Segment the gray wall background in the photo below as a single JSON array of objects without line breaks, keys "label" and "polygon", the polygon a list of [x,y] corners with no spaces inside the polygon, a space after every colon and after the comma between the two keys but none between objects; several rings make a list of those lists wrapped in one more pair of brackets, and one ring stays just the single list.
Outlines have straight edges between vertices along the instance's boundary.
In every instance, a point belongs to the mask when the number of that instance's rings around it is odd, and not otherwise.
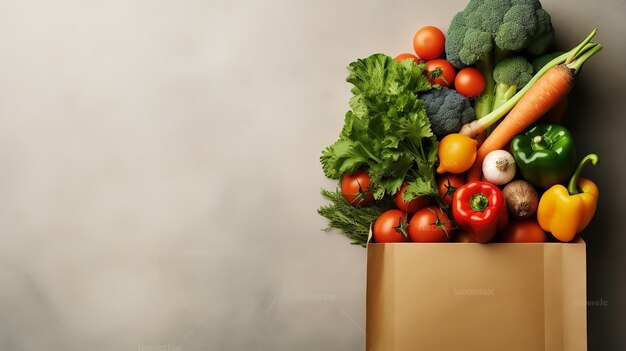
[{"label": "gray wall background", "polygon": [[[9,0],[0,5],[0,350],[360,350],[364,349],[365,251],[335,232],[320,232],[325,223],[316,213],[320,187],[332,188],[334,183],[324,178],[317,160],[320,150],[337,136],[349,96],[344,67],[354,59],[381,51],[392,55],[410,50],[413,31],[427,23],[444,28],[466,1],[447,1],[433,7],[428,1],[184,1],[140,0],[82,1]],[[584,37],[595,25],[601,29],[597,38],[607,49],[591,60],[578,80],[568,117],[581,153],[595,151],[601,155],[601,165],[584,172],[598,183],[603,194],[596,218],[584,236],[588,243],[588,296],[591,301],[607,300],[608,306],[588,308],[590,350],[614,350],[626,348],[624,249],[624,146],[626,1],[614,0],[600,2],[545,0],[544,5],[552,15],[560,47],[567,48]]]}]

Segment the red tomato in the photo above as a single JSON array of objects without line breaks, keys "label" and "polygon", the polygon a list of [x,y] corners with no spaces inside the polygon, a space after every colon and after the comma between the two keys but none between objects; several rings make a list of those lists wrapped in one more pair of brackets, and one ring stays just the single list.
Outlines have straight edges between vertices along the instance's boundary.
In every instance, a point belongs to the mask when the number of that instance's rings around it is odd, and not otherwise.
[{"label": "red tomato", "polygon": [[396,209],[392,209],[385,212],[378,217],[374,223],[373,230],[373,234],[374,242],[379,243],[405,242],[409,240],[406,235],[406,229],[407,225],[406,218],[406,214],[402,211]]},{"label": "red tomato", "polygon": [[408,186],[405,182],[401,188],[395,195],[394,198],[397,208],[409,214],[413,214],[430,203],[430,196],[421,196],[408,202],[403,200],[403,196]]},{"label": "red tomato", "polygon": [[416,56],[412,54],[408,53],[404,53],[395,57],[395,58],[398,62],[402,62],[404,60],[409,58],[413,59],[416,63],[420,63],[421,62],[419,58]]},{"label": "red tomato", "polygon": [[472,67],[468,67],[460,70],[456,75],[454,82],[454,86],[458,93],[464,96],[469,97],[474,97],[480,95],[485,88],[485,82],[484,78],[482,74],[478,69]]},{"label": "red tomato", "polygon": [[450,241],[454,227],[448,216],[439,207],[433,206],[428,206],[415,213],[411,219],[408,230],[410,238],[414,242],[446,242]]},{"label": "red tomato", "polygon": [[463,243],[477,243],[468,232],[462,231],[455,235],[454,241],[456,242]]},{"label": "red tomato", "polygon": [[502,241],[512,243],[522,243],[543,242],[547,242],[547,235],[535,219],[524,220],[510,221],[502,236]]},{"label": "red tomato", "polygon": [[356,172],[345,174],[342,180],[341,185],[342,194],[345,200],[355,206],[365,206],[373,201],[373,192],[369,189],[370,177],[366,171],[356,171]]},{"label": "red tomato", "polygon": [[457,189],[466,183],[465,178],[458,174],[447,173],[440,175],[437,179],[438,191],[443,201],[448,204],[451,204],[453,195],[456,190]]},{"label": "red tomato", "polygon": [[449,62],[444,59],[434,59],[425,63],[426,67],[426,74],[429,79],[431,83],[440,85],[444,87],[450,87],[454,82],[456,73],[454,67]]},{"label": "red tomato", "polygon": [[435,59],[441,56],[444,51],[445,41],[445,37],[442,31],[436,27],[432,26],[424,26],[415,33],[413,41],[414,50],[420,58],[427,60]]}]

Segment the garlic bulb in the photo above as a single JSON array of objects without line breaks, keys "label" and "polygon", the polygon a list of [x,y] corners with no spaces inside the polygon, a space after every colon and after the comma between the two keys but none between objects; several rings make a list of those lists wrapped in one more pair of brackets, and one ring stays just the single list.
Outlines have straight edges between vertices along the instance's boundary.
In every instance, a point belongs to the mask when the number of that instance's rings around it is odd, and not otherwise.
[{"label": "garlic bulb", "polygon": [[512,155],[508,152],[504,150],[494,150],[487,154],[483,162],[482,167],[483,175],[486,181],[496,185],[503,185],[509,182],[514,178],[516,171],[515,161]]}]

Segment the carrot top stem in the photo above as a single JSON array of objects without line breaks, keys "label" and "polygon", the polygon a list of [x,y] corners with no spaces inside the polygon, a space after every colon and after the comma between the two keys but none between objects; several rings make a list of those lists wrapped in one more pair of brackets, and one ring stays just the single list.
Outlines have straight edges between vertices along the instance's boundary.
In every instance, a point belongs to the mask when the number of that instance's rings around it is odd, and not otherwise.
[{"label": "carrot top stem", "polygon": [[580,70],[585,62],[592,56],[598,52],[602,50],[603,47],[599,44],[596,44],[595,46],[587,50],[581,55],[577,58],[571,62],[566,64],[566,66],[574,71],[574,74],[577,74]]},{"label": "carrot top stem", "polygon": [[570,55],[565,62],[566,65],[570,63],[575,59],[577,58],[579,54],[588,43],[590,42],[597,32],[597,28],[594,28],[590,34],[577,46],[573,49],[568,52]]}]

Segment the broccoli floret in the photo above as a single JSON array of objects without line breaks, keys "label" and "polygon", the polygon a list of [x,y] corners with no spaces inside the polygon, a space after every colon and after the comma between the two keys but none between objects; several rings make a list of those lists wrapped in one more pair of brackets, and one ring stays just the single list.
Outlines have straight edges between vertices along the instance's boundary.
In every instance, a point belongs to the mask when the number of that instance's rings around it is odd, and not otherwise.
[{"label": "broccoli floret", "polygon": [[483,74],[486,84],[485,89],[475,104],[476,117],[480,118],[493,110],[495,87],[493,76],[493,66],[513,52],[525,50],[534,55],[541,55],[547,50],[553,39],[553,30],[549,14],[544,10],[538,0],[470,0],[465,9],[455,15],[450,24],[445,46],[446,56],[452,65],[459,69],[467,65],[475,65]]},{"label": "broccoli floret", "polygon": [[455,15],[450,24],[446,44],[446,55],[457,69],[474,64],[485,56],[491,54],[494,49],[503,50],[505,55],[507,51],[518,51],[526,49],[533,55],[541,55],[547,50],[553,39],[553,29],[549,14],[543,9],[539,0],[471,0],[464,10]]},{"label": "broccoli floret", "polygon": [[560,56],[566,52],[558,51],[554,52],[543,55],[534,59],[532,63],[534,73],[538,73],[537,72],[551,61],[559,56]]},{"label": "broccoli floret", "polygon": [[463,43],[467,28],[465,24],[465,16],[463,10],[454,16],[450,24],[450,28],[454,28],[455,31],[449,30],[445,42],[446,59],[455,67],[458,69],[465,66],[460,59],[460,51],[463,47]]},{"label": "broccoli floret", "polygon": [[535,32],[526,48],[530,54],[537,56],[541,55],[547,52],[553,41],[554,37],[554,33],[551,21],[550,15],[544,9],[540,8],[536,10],[537,26]]},{"label": "broccoli floret", "polygon": [[527,59],[521,56],[514,56],[503,60],[496,65],[493,72],[496,84],[493,109],[497,108],[503,104],[513,96],[518,90],[529,82],[533,75],[533,66],[529,63]]},{"label": "broccoli floret", "polygon": [[426,113],[431,123],[431,128],[434,134],[440,139],[448,134],[459,132],[463,124],[471,122],[474,118],[474,111],[469,100],[455,91],[456,90],[445,88],[433,89],[419,96],[423,100]]}]

